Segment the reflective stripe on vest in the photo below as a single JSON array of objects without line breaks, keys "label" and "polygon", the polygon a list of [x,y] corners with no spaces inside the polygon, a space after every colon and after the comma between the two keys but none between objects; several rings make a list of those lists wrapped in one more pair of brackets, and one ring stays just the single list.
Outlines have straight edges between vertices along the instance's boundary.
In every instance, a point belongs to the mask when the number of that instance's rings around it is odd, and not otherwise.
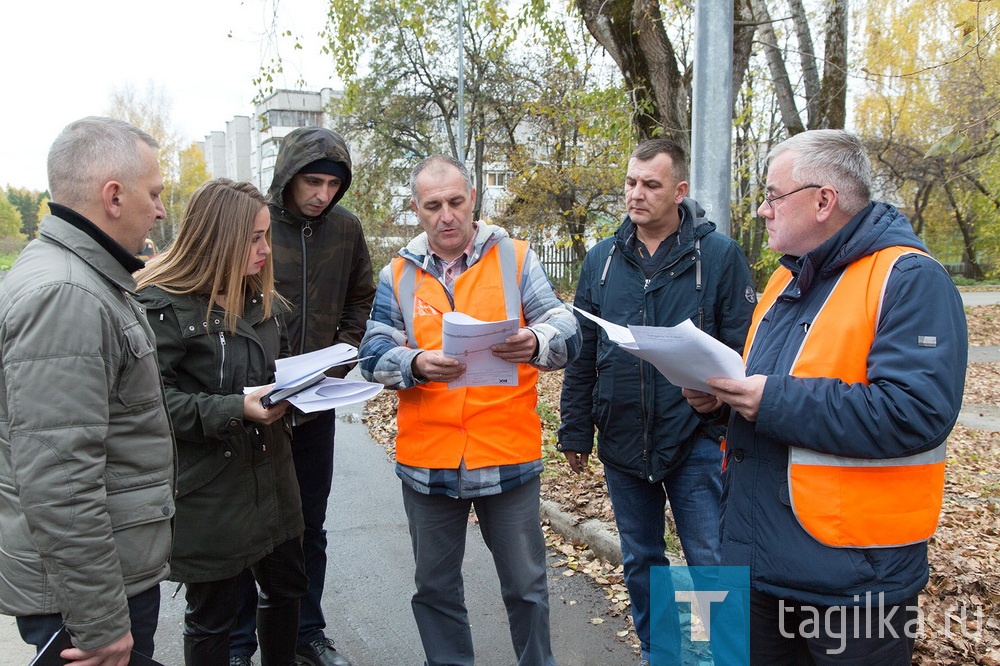
[{"label": "reflective stripe on vest", "polygon": [[[496,247],[499,253],[501,276],[505,301],[506,319],[521,318],[520,300],[520,270],[523,264],[523,258],[518,259],[514,241],[508,237],[499,240]],[[397,279],[397,296],[407,335],[410,348],[417,348],[413,328],[414,301],[413,297],[418,271],[422,277],[427,274],[419,270],[413,262],[398,258],[394,260],[402,264],[398,267],[400,274]]]},{"label": "reflective stripe on vest", "polygon": [[[945,443],[928,452],[891,459],[862,459],[824,454],[808,449],[789,447],[788,482],[792,510],[803,529],[820,542],[831,547],[894,547],[926,541],[935,531],[943,500],[945,464]],[[845,269],[809,327],[789,374],[798,377],[836,377],[847,383],[868,384],[867,359],[881,315],[882,304],[891,269],[900,258],[909,254],[927,254],[910,247],[890,247],[854,262]],[[755,311],[748,338],[744,361],[748,357],[761,320],[792,280],[791,272],[782,267],[772,276]],[[860,312],[857,300],[864,298],[865,309]]]},{"label": "reflective stripe on vest", "polygon": [[[456,469],[463,460],[467,469],[528,462],[541,457],[541,425],[535,409],[537,401],[537,370],[527,364],[518,364],[518,386],[504,387],[496,386],[449,389],[445,383],[429,382],[398,392],[396,458],[403,465],[436,469]],[[526,242],[503,238],[454,281],[452,300],[441,282],[412,262],[401,258],[393,259],[394,286],[410,347],[430,350],[441,349],[441,319],[444,312],[455,310],[487,322],[515,318],[524,325],[520,299],[520,279],[528,247]]]}]

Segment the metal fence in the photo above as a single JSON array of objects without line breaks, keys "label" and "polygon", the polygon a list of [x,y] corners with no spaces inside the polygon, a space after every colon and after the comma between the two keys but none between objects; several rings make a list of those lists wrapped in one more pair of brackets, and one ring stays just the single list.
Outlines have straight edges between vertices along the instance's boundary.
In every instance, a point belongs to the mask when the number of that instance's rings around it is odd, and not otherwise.
[{"label": "metal fence", "polygon": [[535,245],[531,245],[535,251],[550,280],[562,284],[575,283],[578,277],[580,265],[571,247],[542,244]]}]

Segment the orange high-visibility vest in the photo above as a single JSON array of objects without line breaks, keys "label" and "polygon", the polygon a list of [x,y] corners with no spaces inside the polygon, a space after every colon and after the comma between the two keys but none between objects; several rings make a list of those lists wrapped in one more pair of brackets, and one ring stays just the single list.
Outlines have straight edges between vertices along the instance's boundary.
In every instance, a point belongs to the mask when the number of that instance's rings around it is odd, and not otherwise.
[{"label": "orange high-visibility vest", "polygon": [[[398,392],[396,459],[403,465],[436,469],[457,469],[464,458],[466,469],[530,462],[541,458],[541,423],[536,411],[538,370],[527,364],[518,364],[518,386],[483,386],[449,389],[446,383],[430,382]],[[442,349],[442,313],[454,310],[484,321],[498,321],[517,318],[525,325],[520,300],[520,279],[528,247],[526,242],[504,238],[453,282],[454,308],[444,287],[435,277],[402,258],[393,259],[394,289],[403,317],[410,347],[428,350]]]},{"label": "orange high-visibility vest", "polygon": [[[789,447],[788,480],[792,509],[800,525],[819,542],[832,547],[887,547],[907,545],[927,540],[935,531],[943,500],[945,464],[945,443],[930,451],[910,456],[888,459],[862,459],[824,454],[808,449]],[[798,377],[835,377],[847,383],[868,384],[867,359],[879,320],[885,289],[893,264],[905,254],[927,254],[912,247],[888,247],[853,263],[845,269],[806,334],[789,374]],[[744,355],[747,360],[761,320],[793,278],[783,266],[772,276],[755,310]]]}]

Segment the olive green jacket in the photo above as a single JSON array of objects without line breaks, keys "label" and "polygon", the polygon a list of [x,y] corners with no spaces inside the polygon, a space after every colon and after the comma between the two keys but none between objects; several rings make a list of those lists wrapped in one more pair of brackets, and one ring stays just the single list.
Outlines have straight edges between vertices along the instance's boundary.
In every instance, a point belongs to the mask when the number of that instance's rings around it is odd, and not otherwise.
[{"label": "olive green jacket", "polygon": [[171,579],[183,582],[203,582],[233,577],[272,551],[276,546],[303,534],[303,523],[298,486],[291,455],[290,429],[283,419],[268,426],[243,421],[244,387],[273,383],[275,361],[283,347],[282,303],[276,302],[274,316],[264,320],[260,296],[248,296],[235,335],[225,330],[222,311],[217,309],[207,318],[207,299],[198,296],[170,294],[153,285],[138,294],[156,336],[157,353],[168,406],[177,441],[178,463],[175,539],[171,562]]},{"label": "olive green jacket", "polygon": [[174,450],[149,326],[131,292],[136,286],[130,273],[108,248],[135,260],[89,222],[65,210],[78,224],[50,214],[42,220],[39,238],[29,243],[0,287],[0,612],[19,616],[61,613],[77,647],[91,651],[118,639],[130,629],[127,598],[146,591],[167,577],[173,510]]}]

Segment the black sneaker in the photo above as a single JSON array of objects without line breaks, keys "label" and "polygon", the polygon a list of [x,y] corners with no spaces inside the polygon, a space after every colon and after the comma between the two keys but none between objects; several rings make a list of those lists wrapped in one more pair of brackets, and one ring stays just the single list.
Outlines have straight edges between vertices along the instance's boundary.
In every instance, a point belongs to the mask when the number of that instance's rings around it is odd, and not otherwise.
[{"label": "black sneaker", "polygon": [[296,647],[296,665],[301,666],[351,666],[350,661],[338,653],[332,640],[324,637],[313,641],[308,644],[301,644]]},{"label": "black sneaker", "polygon": [[231,655],[229,662],[229,666],[252,666],[252,661],[251,656],[247,655]]}]

